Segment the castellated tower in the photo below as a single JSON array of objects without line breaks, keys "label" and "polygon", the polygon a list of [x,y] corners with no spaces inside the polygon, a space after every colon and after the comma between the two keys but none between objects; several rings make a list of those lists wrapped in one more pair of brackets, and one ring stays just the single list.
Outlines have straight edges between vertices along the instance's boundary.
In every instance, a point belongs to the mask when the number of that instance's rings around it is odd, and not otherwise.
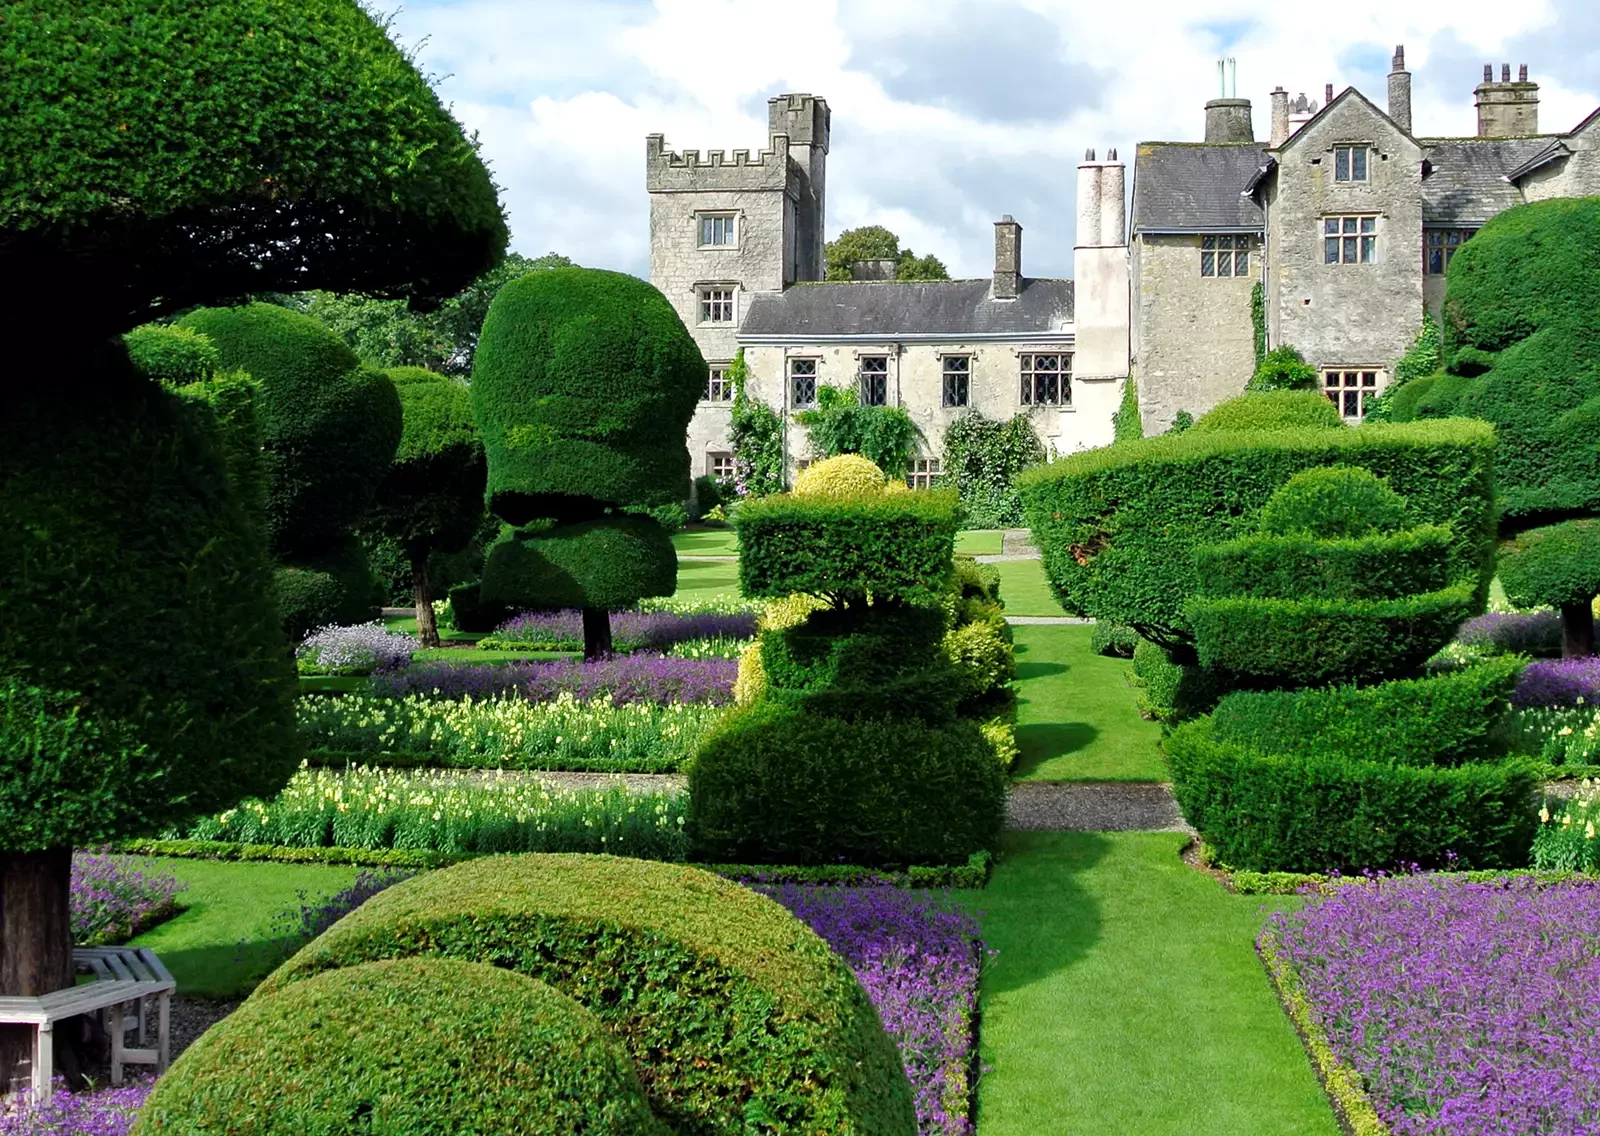
[{"label": "castellated tower", "polygon": [[825,171],[831,113],[825,100],[808,94],[785,94],[769,100],[768,148],[754,153],[748,150],[668,151],[662,134],[650,134],[646,141],[646,184],[650,199],[650,281],[667,296],[693,334],[708,362],[730,361],[736,349],[735,337],[750,292],[779,291],[797,280],[821,280],[824,271]]}]

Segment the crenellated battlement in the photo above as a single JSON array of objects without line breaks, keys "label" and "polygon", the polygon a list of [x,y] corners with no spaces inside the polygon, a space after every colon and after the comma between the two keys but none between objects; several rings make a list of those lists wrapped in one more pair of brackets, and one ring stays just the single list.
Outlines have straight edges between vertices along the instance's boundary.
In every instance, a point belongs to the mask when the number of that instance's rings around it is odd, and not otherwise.
[{"label": "crenellated battlement", "polygon": [[740,190],[787,189],[801,171],[790,163],[789,138],[782,134],[772,135],[769,148],[753,152],[747,149],[699,151],[692,149],[675,152],[666,148],[664,134],[649,134],[646,146],[646,179],[648,192],[664,192],[706,190]]}]

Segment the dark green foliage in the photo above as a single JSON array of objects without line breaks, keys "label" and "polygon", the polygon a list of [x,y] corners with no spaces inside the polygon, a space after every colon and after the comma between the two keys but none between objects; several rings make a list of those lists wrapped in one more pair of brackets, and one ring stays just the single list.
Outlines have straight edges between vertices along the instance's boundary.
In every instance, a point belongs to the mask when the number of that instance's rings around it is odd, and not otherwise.
[{"label": "dark green foliage", "polygon": [[694,508],[688,519],[692,521],[699,521],[705,514],[724,504],[724,489],[717,479],[707,474],[695,478],[693,484],[694,491],[692,497]]},{"label": "dark green foliage", "polygon": [[647,596],[670,595],[676,590],[677,556],[666,531],[649,516],[613,515],[589,521],[546,527],[504,530],[487,552],[481,591],[481,600],[522,610],[545,608],[623,609]]},{"label": "dark green foliage", "polygon": [[210,1136],[221,1133],[262,1136],[358,1131],[376,1136],[450,1136],[466,1132],[591,1134],[595,1136],[666,1136],[667,1128],[652,1115],[632,1063],[592,1013],[542,982],[498,967],[455,959],[390,959],[328,971],[249,1001],[188,1050],[160,1081],[132,1130],[142,1136]]},{"label": "dark green foliage", "polygon": [[1097,622],[1091,634],[1091,649],[1098,655],[1131,659],[1140,641],[1138,635],[1129,627],[1108,622]]},{"label": "dark green foliage", "polygon": [[265,470],[259,423],[256,416],[257,384],[243,372],[232,372],[174,389],[180,398],[203,404],[207,407],[214,425],[213,439],[224,462],[230,482],[240,506],[251,520],[264,550],[268,537]]},{"label": "dark green foliage", "polygon": [[1499,756],[1493,725],[1508,708],[1508,700],[1525,659],[1506,657],[1432,677],[1383,683],[1367,687],[1345,686],[1289,692],[1235,692],[1224,697],[1213,712],[1213,739],[1269,754],[1309,754],[1355,762],[1421,766],[1452,765]]},{"label": "dark green foliage", "polygon": [[0,423],[0,669],[12,730],[55,740],[42,747],[23,742],[0,747],[0,844],[7,852],[90,845],[231,806],[243,795],[270,796],[281,787],[300,758],[293,728],[294,672],[269,599],[270,576],[257,523],[235,497],[210,407],[134,376],[123,352],[104,348],[95,368],[69,386],[40,388],[30,400],[10,403]]},{"label": "dark green foliage", "polygon": [[179,322],[208,336],[219,350],[223,368],[246,370],[258,384],[257,415],[265,456],[268,516],[274,553],[282,559],[318,555],[326,545],[338,539],[364,515],[387,471],[402,434],[401,408],[394,386],[383,374],[362,368],[354,355],[323,324],[274,305],[254,304],[235,308],[199,309]]},{"label": "dark green foliage", "polygon": [[941,466],[944,484],[955,488],[967,513],[967,524],[976,527],[1010,527],[1022,523],[1022,508],[1015,481],[1022,471],[1044,462],[1046,452],[1027,414],[1019,414],[1006,421],[990,420],[976,410],[968,410],[955,417],[945,432]]},{"label": "dark green foliage", "polygon": [[1414,421],[1421,417],[1421,407],[1427,403],[1435,386],[1440,383],[1440,376],[1434,375],[1417,379],[1398,388],[1392,388],[1379,398],[1383,413],[1376,415],[1369,411],[1367,421],[1381,421],[1404,422]]},{"label": "dark green foliage", "polygon": [[736,713],[702,746],[689,770],[691,833],[702,857],[779,863],[819,863],[841,859],[868,864],[942,863],[963,860],[975,850],[994,846],[1003,824],[1006,774],[975,725],[964,720],[936,727],[913,720],[843,720],[776,703]]},{"label": "dark green foliage", "polygon": [[122,337],[135,371],[150,379],[177,387],[210,380],[220,364],[220,353],[207,336],[188,328],[174,325],[147,324],[134,329]]},{"label": "dark green foliage", "polygon": [[1260,357],[1256,370],[1246,386],[1247,391],[1260,392],[1291,390],[1308,390],[1314,388],[1317,382],[1317,369],[1306,362],[1302,354],[1293,346],[1283,345],[1265,353]]},{"label": "dark green foliage", "polygon": [[1539,779],[1533,767],[1519,759],[1447,767],[1398,765],[1309,754],[1290,756],[1266,755],[1216,739],[1209,717],[1179,727],[1164,742],[1180,807],[1214,851],[1217,860],[1231,867],[1262,871],[1344,871],[1405,866],[1515,867],[1525,865],[1537,821]]},{"label": "dark green foliage", "polygon": [[1175,415],[1172,423],[1164,433],[1166,435],[1180,435],[1191,429],[1195,424],[1195,420],[1192,414],[1185,409],[1180,409]]},{"label": "dark green foliage", "polygon": [[321,555],[297,559],[280,564],[273,577],[278,611],[286,634],[296,642],[312,630],[329,625],[348,625],[366,622],[379,617],[383,597],[368,565],[363,547],[354,535],[346,535],[324,548]]},{"label": "dark green foliage", "polygon": [[1246,536],[1215,545],[1199,546],[1194,552],[1196,596],[1236,596],[1376,600],[1410,592],[1435,592],[1449,584],[1453,539],[1449,529],[1430,524],[1392,534],[1346,539],[1320,539],[1304,536]]},{"label": "dark green foliage", "polygon": [[862,603],[870,592],[872,598],[925,606],[937,605],[949,572],[958,522],[956,496],[946,490],[839,501],[781,495],[742,504],[735,521],[740,549],[740,586],[744,596],[780,599],[797,592],[835,597],[846,603]]},{"label": "dark green foliage", "polygon": [[953,581],[963,599],[979,599],[1003,608],[1003,601],[1000,594],[1001,580],[1000,570],[994,564],[980,563],[970,556],[958,554],[953,557]]},{"label": "dark green foliage", "polygon": [[1404,524],[1407,518],[1404,500],[1368,470],[1341,464],[1299,472],[1274,493],[1258,515],[1258,528],[1264,534],[1279,536],[1300,536],[1321,539],[1360,538],[1376,532],[1391,532]]},{"label": "dark green foliage", "polygon": [[399,542],[408,557],[427,557],[431,551],[458,551],[470,541],[481,521],[486,469],[482,444],[478,439],[468,391],[464,384],[415,368],[396,368],[387,373],[400,398],[404,428],[393,462],[378,489],[375,501],[361,525]]},{"label": "dark green foliage", "polygon": [[489,464],[488,496],[492,512],[515,525],[545,516],[567,521],[591,519],[610,506],[680,503],[689,495],[689,459],[683,436],[705,387],[707,368],[697,347],[665,296],[645,282],[620,273],[570,267],[525,275],[505,284],[491,305],[475,358],[472,399]]},{"label": "dark green foliage", "polygon": [[508,233],[488,172],[429,86],[366,10],[349,0],[247,0],[225,4],[171,3],[164,0],[43,0],[7,6],[0,67],[7,78],[0,100],[1,268],[7,280],[30,280],[13,315],[57,322],[64,288],[74,293],[73,326],[91,343],[162,313],[254,292],[315,286],[431,301],[450,295],[500,258]]},{"label": "dark green foliage", "polygon": [[1196,547],[1252,534],[1258,512],[1279,487],[1298,471],[1340,463],[1370,470],[1405,499],[1413,523],[1444,525],[1454,534],[1449,561],[1449,580],[1471,582],[1482,603],[1492,566],[1494,523],[1491,468],[1493,432],[1483,423],[1452,421],[1274,432],[1252,435],[1195,433],[1130,442],[1070,456],[1023,476],[1022,491],[1035,541],[1043,552],[1045,569],[1067,610],[1129,625],[1181,645],[1191,637],[1183,606],[1199,587],[1192,568]]},{"label": "dark green foliage", "polygon": [[1525,531],[1501,548],[1497,571],[1512,603],[1524,607],[1547,606],[1561,607],[1589,603],[1600,591],[1600,519],[1586,519]]},{"label": "dark green foliage", "polygon": [[735,463],[735,475],[731,491],[737,495],[758,497],[783,491],[785,483],[784,454],[784,422],[775,411],[748,392],[748,369],[742,347],[737,351],[728,371],[728,378],[734,384],[735,394],[730,413],[729,437]]},{"label": "dark green foliage", "polygon": [[805,427],[813,457],[823,459],[847,453],[861,454],[876,464],[890,477],[903,478],[916,452],[921,433],[904,408],[897,406],[861,406],[855,391],[823,385],[818,390],[817,409],[797,413],[794,418]]},{"label": "dark green foliage", "polygon": [[1424,380],[1432,380],[1439,372],[1442,361],[1441,330],[1430,312],[1424,312],[1422,325],[1412,346],[1396,364],[1392,383],[1377,400],[1368,402],[1364,422],[1409,421],[1415,418],[1417,404],[1433,385],[1431,381],[1419,389],[1408,389]]},{"label": "dark green foliage", "polygon": [[1170,651],[1141,638],[1135,645],[1132,655],[1134,679],[1140,687],[1139,709],[1145,717],[1168,724],[1179,722],[1210,710],[1233,685],[1229,676],[1207,670],[1191,662],[1175,662]]},{"label": "dark green foliage", "polygon": [[950,279],[944,263],[930,253],[919,258],[908,248],[902,248],[896,235],[882,226],[870,225],[841,232],[837,238],[825,244],[825,278],[830,281],[852,281],[852,265],[857,261],[871,259],[892,259],[896,261],[896,280],[939,281]]},{"label": "dark green foliage", "polygon": [[1267,329],[1264,282],[1257,280],[1251,290],[1251,316],[1253,336],[1253,351],[1255,364],[1258,369],[1265,359],[1267,352]]},{"label": "dark green foliage", "polygon": [[459,630],[472,633],[486,633],[494,631],[499,625],[516,613],[510,606],[482,599],[480,582],[473,581],[449,588],[448,594],[455,627]]},{"label": "dark green foliage", "polygon": [[745,1136],[749,1117],[774,1136],[832,1132],[879,1136],[913,1136],[916,1128],[911,1096],[897,1053],[855,977],[815,934],[772,900],[699,869],[604,856],[529,855],[487,857],[407,880],[379,894],[301,951],[266,981],[253,998],[257,1001],[327,970],[385,958],[439,956],[494,963],[542,981],[589,1009],[632,1059],[654,1114],[682,1136]]},{"label": "dark green foliage", "polygon": [[1119,408],[1113,417],[1114,441],[1138,440],[1143,435],[1136,381],[1131,375],[1124,381],[1122,397]]},{"label": "dark green foliage", "polygon": [[1334,428],[1344,426],[1339,412],[1327,398],[1317,392],[1269,388],[1224,401],[1211,409],[1193,423],[1192,429],[1197,433],[1244,431],[1271,431],[1302,428]]}]

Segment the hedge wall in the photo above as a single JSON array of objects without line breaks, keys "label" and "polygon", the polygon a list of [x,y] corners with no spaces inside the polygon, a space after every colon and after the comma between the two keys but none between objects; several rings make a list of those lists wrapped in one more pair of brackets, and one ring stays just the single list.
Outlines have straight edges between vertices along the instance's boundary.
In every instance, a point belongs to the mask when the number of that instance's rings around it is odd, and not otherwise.
[{"label": "hedge wall", "polygon": [[767,897],[698,869],[605,856],[526,855],[486,857],[405,881],[379,894],[299,952],[263,983],[251,1000],[262,1000],[328,970],[386,958],[433,956],[493,962],[543,981],[590,1010],[633,1060],[654,1114],[677,1132],[708,1136],[745,1136],[751,1116],[776,1136],[829,1132],[914,1136],[917,1129],[911,1094],[897,1051],[853,974],[809,928]]},{"label": "hedge wall", "polygon": [[358,1131],[386,1136],[452,1136],[459,1133],[587,1133],[596,1136],[668,1136],[669,1129],[652,1115],[631,1062],[593,1014],[540,981],[491,965],[447,959],[401,958],[328,971],[250,1000],[194,1043],[157,1082],[131,1131],[138,1136],[269,1136]]},{"label": "hedge wall", "polygon": [[1249,431],[1270,431],[1300,428],[1337,429],[1344,425],[1338,410],[1321,392],[1300,390],[1267,390],[1254,392],[1223,401],[1199,417],[1190,429],[1198,434]]},{"label": "hedge wall", "polygon": [[1133,626],[1183,643],[1191,632],[1183,607],[1199,586],[1192,567],[1195,548],[1250,534],[1260,507],[1294,472],[1338,462],[1371,470],[1407,500],[1414,523],[1447,525],[1455,536],[1450,549],[1450,580],[1469,582],[1480,598],[1485,595],[1493,559],[1492,429],[1480,422],[1448,421],[1331,430],[1304,429],[1252,434],[1185,434],[1132,441],[1070,456],[1022,475],[1021,490],[1035,539],[1043,554],[1046,571],[1067,610]]},{"label": "hedge wall", "polygon": [[1246,536],[1217,545],[1201,545],[1194,550],[1195,592],[1198,596],[1247,596],[1363,600],[1380,599],[1403,593],[1438,591],[1449,583],[1453,535],[1444,526],[1430,525],[1396,533],[1349,539],[1320,539],[1303,536]]},{"label": "hedge wall", "polygon": [[210,380],[220,364],[220,353],[207,336],[188,328],[176,325],[148,324],[134,329],[123,336],[123,341],[136,371],[150,379],[177,387]]}]

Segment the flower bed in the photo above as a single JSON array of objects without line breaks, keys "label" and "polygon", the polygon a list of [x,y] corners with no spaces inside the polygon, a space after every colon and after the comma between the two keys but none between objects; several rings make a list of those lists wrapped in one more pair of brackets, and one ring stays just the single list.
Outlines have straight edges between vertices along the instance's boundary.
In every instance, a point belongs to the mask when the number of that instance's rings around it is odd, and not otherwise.
[{"label": "flower bed", "polygon": [[1543,707],[1548,708],[1566,708],[1600,704],[1600,657],[1590,656],[1570,659],[1536,661],[1523,668],[1511,700],[1517,708]]},{"label": "flower bed", "polygon": [[1557,766],[1585,766],[1600,762],[1600,707],[1580,707],[1571,709],[1533,708],[1518,710],[1509,714],[1503,728],[1507,743],[1514,752],[1526,753]]},{"label": "flower bed", "polygon": [[648,859],[682,861],[687,855],[682,796],[634,793],[621,789],[571,791],[547,787],[528,777],[436,771],[399,772],[361,767],[353,770],[301,769],[279,795],[268,802],[249,800],[216,816],[204,818],[177,836],[198,840],[309,847],[417,849],[455,855],[502,852],[605,852]]},{"label": "flower bed", "polygon": [[145,861],[127,856],[78,852],[72,857],[70,903],[73,940],[76,946],[97,946],[119,944],[177,912],[176,895],[187,886],[169,873],[158,871]]},{"label": "flower bed", "polygon": [[[613,644],[618,652],[642,649],[660,650],[685,641],[715,639],[750,639],[756,632],[756,616],[748,613],[688,612],[655,611],[651,612],[620,612],[610,615]],[[571,609],[553,612],[524,612],[502,623],[492,635],[480,641],[479,646],[485,649],[542,650],[582,650],[584,643],[581,613]]]},{"label": "flower bed", "polygon": [[403,671],[375,676],[371,687],[374,694],[386,697],[425,696],[442,699],[486,699],[503,694],[515,694],[534,702],[554,701],[563,692],[585,702],[609,696],[614,704],[645,702],[660,704],[689,703],[724,705],[732,700],[732,686],[737,673],[736,661],[717,657],[677,658],[649,652],[588,661],[571,660],[513,663],[493,666],[448,660],[418,664]]},{"label": "flower bed", "polygon": [[19,1108],[0,1103],[0,1136],[125,1136],[150,1091],[154,1080],[138,1079],[119,1087],[108,1087],[81,1093],[70,1093],[63,1078],[56,1078],[50,1098],[42,1102],[22,1104]]},{"label": "flower bed", "polygon": [[360,625],[323,627],[309,634],[296,650],[297,668],[300,674],[315,675],[363,676],[401,668],[410,663],[418,643],[411,637],[388,632],[378,621]]},{"label": "flower bed", "polygon": [[395,698],[348,695],[337,698],[300,698],[296,715],[300,733],[308,749],[334,752],[357,761],[383,765],[388,754],[403,755],[408,762],[467,767],[614,772],[675,772],[723,712],[705,704],[633,702],[617,706],[607,696],[583,701],[564,691],[548,702],[533,702],[514,694],[450,700],[413,694]]},{"label": "flower bed", "polygon": [[1535,869],[1594,872],[1600,869],[1600,794],[1600,782],[1584,779],[1574,796],[1551,809],[1548,805],[1540,811],[1541,825],[1534,839],[1532,851]]},{"label": "flower bed", "polygon": [[977,920],[935,893],[908,891],[885,884],[844,887],[804,885],[766,885],[756,882],[752,886],[776,899],[814,929],[851,967],[877,1009],[887,1031],[896,1043],[914,1092],[920,1132],[925,1136],[966,1136],[974,1131],[970,1110],[981,948]]},{"label": "flower bed", "polygon": [[1465,647],[1487,654],[1515,653],[1536,656],[1560,655],[1562,647],[1561,613],[1552,610],[1524,612],[1489,612],[1468,620],[1458,629],[1455,642]]},{"label": "flower bed", "polygon": [[1343,886],[1292,914],[1274,914],[1261,935],[1262,955],[1289,968],[1298,992],[1335,1056],[1363,1081],[1375,1112],[1396,1136],[1529,1136],[1593,1132],[1600,1123],[1600,1049],[1595,1048],[1593,1020],[1600,1009],[1600,882],[1578,878],[1554,882],[1524,876],[1485,881],[1422,875]]}]

